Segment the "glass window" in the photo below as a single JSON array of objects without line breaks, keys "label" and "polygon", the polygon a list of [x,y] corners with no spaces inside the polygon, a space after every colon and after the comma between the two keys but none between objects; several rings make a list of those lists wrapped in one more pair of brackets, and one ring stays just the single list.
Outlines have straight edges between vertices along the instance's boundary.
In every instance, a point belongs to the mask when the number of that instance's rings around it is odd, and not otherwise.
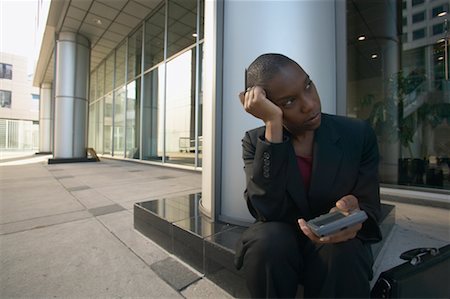
[{"label": "glass window", "polygon": [[111,92],[114,88],[114,51],[112,54],[107,57],[105,64],[105,93],[107,93]]},{"label": "glass window", "polygon": [[165,17],[165,5],[158,9],[145,23],[145,60],[144,62],[145,66],[145,70],[150,68],[163,61],[164,57],[164,39]]},{"label": "glass window", "polygon": [[446,12],[448,13],[449,11],[449,5],[448,3],[436,7],[432,9],[432,18],[437,17],[438,17],[439,14]]},{"label": "glass window", "polygon": [[94,148],[95,146],[95,136],[97,132],[95,127],[95,123],[97,114],[95,108],[95,104],[90,104],[89,107],[89,124],[88,143],[88,147],[90,148]]},{"label": "glass window", "polygon": [[167,162],[172,163],[194,165],[195,157],[195,48],[178,56],[167,63],[167,77],[166,100],[166,144],[166,156],[169,158]]},{"label": "glass window", "polygon": [[0,91],[0,107],[3,108],[11,108],[12,95],[11,91],[1,90]]},{"label": "glass window", "polygon": [[204,0],[201,0],[200,3],[200,7],[199,11],[200,15],[200,27],[199,29],[200,35],[199,39],[202,40],[204,37],[204,15],[205,5]]},{"label": "glass window", "polygon": [[89,106],[89,130],[88,141],[89,147],[93,148],[97,153],[103,153],[103,107],[104,99],[102,98]]},{"label": "glass window", "polygon": [[91,73],[90,82],[89,98],[89,102],[93,102],[96,98],[95,91],[96,93],[97,76],[97,72],[95,69],[95,71]]},{"label": "glass window", "polygon": [[425,37],[425,32],[426,34],[425,28],[420,28],[422,29],[414,30],[413,33],[413,40],[415,40],[420,39]]},{"label": "glass window", "polygon": [[114,148],[113,155],[115,156],[124,157],[125,128],[125,87],[122,87],[114,92],[114,131],[113,135],[114,141]]},{"label": "glass window", "polygon": [[202,115],[203,107],[203,84],[202,86],[203,78],[203,43],[201,43],[199,49],[199,80],[198,84],[199,92],[198,90],[199,97],[199,101],[198,114],[199,112],[198,121],[198,167],[202,167],[202,143],[203,139],[202,128],[202,121],[203,113]]},{"label": "glass window", "polygon": [[425,0],[412,0],[412,6],[420,5],[421,4],[425,2]]},{"label": "glass window", "polygon": [[126,149],[127,153],[126,157],[129,158],[139,159],[139,155],[140,130],[139,126],[140,122],[140,79],[133,81],[127,85],[127,93],[126,132]]},{"label": "glass window", "polygon": [[128,69],[127,80],[133,80],[136,76],[140,74],[141,70],[142,50],[142,26],[131,36],[129,37],[128,42]]},{"label": "glass window", "polygon": [[12,65],[10,64],[0,63],[0,79],[8,79],[12,80]]},{"label": "glass window", "polygon": [[170,57],[196,42],[197,26],[196,27],[197,19],[197,0],[169,0],[168,25],[168,34],[167,57]]},{"label": "glass window", "polygon": [[[450,121],[450,82],[448,78],[448,68],[449,54],[445,55],[445,44],[443,40],[439,42],[422,40],[422,43],[409,42],[399,43],[395,42],[402,20],[406,12],[398,19],[387,2],[379,1],[377,8],[365,9],[366,2],[360,1],[359,14],[349,0],[347,24],[348,36],[347,61],[348,78],[347,87],[347,115],[367,120],[372,126],[377,135],[380,154],[380,176],[382,184],[405,185],[409,188],[436,188],[450,190]],[[350,41],[356,37],[349,34],[358,27],[360,31],[369,30],[375,36],[383,36],[372,43],[355,43]],[[414,39],[425,37],[425,32],[417,33],[413,30]],[[376,60],[371,58],[372,53],[378,53]],[[430,9],[430,2],[426,2],[426,9]],[[368,22],[376,17],[378,22]],[[411,23],[406,30],[411,30]]]},{"label": "glass window", "polygon": [[102,97],[105,93],[105,64],[103,61],[98,68],[97,71],[97,81],[96,85],[97,87],[96,94],[96,98]]},{"label": "glass window", "polygon": [[110,94],[109,94],[105,96],[104,109],[103,135],[104,140],[103,143],[103,153],[106,154],[112,154],[113,129],[113,96],[111,92]]},{"label": "glass window", "polygon": [[425,12],[423,11],[418,13],[417,13],[413,15],[412,20],[413,23],[416,23],[421,22],[425,20]]},{"label": "glass window", "polygon": [[103,134],[104,108],[104,98],[103,98],[97,102],[98,108],[98,123],[96,123],[96,129],[98,133],[96,140],[96,146],[95,148],[98,153],[102,153],[103,151],[103,145],[104,139]]},{"label": "glass window", "polygon": [[439,23],[441,24],[437,24],[433,25],[432,29],[432,33],[433,35],[437,35],[443,33],[444,31],[444,23]]},{"label": "glass window", "polygon": [[405,26],[407,25],[407,17],[403,17],[402,21],[402,25]]},{"label": "glass window", "polygon": [[142,123],[142,136],[143,142],[142,147],[142,159],[149,160],[161,161],[163,156],[164,146],[164,69],[164,65],[160,65],[160,66],[147,73],[144,78],[143,112]]},{"label": "glass window", "polygon": [[31,94],[32,98],[32,100],[39,101],[40,97],[39,94]]},{"label": "glass window", "polygon": [[115,87],[118,87],[125,84],[125,71],[126,51],[126,43],[123,43],[122,45],[118,47],[116,51],[115,64]]}]

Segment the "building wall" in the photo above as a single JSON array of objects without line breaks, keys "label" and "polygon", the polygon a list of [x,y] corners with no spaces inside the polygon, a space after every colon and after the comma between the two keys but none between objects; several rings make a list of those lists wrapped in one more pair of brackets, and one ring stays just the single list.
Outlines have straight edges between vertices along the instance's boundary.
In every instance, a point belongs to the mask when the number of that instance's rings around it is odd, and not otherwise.
[{"label": "building wall", "polygon": [[6,90],[11,91],[11,108],[0,108],[0,118],[4,119],[27,120],[38,121],[39,117],[39,100],[32,100],[32,94],[39,95],[39,89],[32,86],[32,78],[27,73],[27,58],[7,53],[0,53],[0,63],[4,63],[12,65],[12,80],[6,79],[0,79],[0,90]]},{"label": "building wall", "polygon": [[[39,89],[32,86],[32,78],[27,73],[27,58],[7,53],[0,53],[0,63],[4,64],[8,64],[12,66],[12,79],[0,79],[0,90],[11,91],[11,100],[10,105],[2,105],[5,107],[0,107],[0,149],[16,150],[29,149],[37,149],[39,142],[39,127],[38,123],[39,117]],[[36,95],[34,100],[32,95]]]}]

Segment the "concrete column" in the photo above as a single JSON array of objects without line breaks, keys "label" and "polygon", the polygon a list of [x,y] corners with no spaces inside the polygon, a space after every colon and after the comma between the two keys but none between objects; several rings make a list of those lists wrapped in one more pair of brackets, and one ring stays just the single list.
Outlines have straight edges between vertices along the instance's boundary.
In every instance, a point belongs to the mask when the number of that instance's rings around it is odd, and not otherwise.
[{"label": "concrete column", "polygon": [[[205,43],[204,62],[203,149],[202,206],[210,209],[221,220],[239,224],[253,222],[243,197],[245,186],[245,178],[243,168],[241,140],[246,130],[263,125],[262,122],[245,113],[238,99],[238,93],[244,89],[244,69],[260,54],[271,52],[284,54],[297,61],[311,76],[318,88],[324,112],[336,113],[336,70],[335,1],[259,1],[257,5],[252,1],[226,1],[205,1]],[[224,17],[222,24],[210,15],[217,14]],[[217,11],[222,8],[217,3],[223,3],[223,12]],[[276,16],[283,16],[282,22]],[[211,34],[209,28],[216,29]]]},{"label": "concrete column", "polygon": [[88,95],[90,56],[90,42],[85,37],[75,33],[69,32],[63,32],[59,34],[56,46],[56,68],[55,101],[54,159],[86,158],[87,136]]},{"label": "concrete column", "polygon": [[48,153],[52,152],[52,148],[53,146],[52,142],[53,136],[53,113],[52,96],[51,98],[52,90],[52,85],[49,83],[43,83],[40,88],[39,118],[39,152],[44,153]]}]

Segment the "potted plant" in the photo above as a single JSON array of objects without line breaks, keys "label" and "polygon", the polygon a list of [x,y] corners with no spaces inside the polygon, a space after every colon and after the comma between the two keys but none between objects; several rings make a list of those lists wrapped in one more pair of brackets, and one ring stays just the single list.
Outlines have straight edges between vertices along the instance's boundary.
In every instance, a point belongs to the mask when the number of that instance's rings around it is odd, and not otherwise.
[{"label": "potted plant", "polygon": [[397,180],[398,184],[403,184],[424,185],[424,176],[426,172],[427,164],[424,153],[423,157],[414,156],[412,148],[414,141],[414,137],[420,124],[430,124],[434,127],[441,123],[443,118],[450,119],[449,104],[443,103],[435,104],[425,103],[415,111],[406,115],[404,113],[407,102],[411,97],[415,98],[417,91],[426,79],[424,72],[418,71],[414,71],[406,75],[401,71],[390,78],[389,83],[388,95],[383,101],[375,101],[375,96],[369,94],[360,101],[361,107],[372,107],[367,119],[374,129],[379,139],[386,143],[393,143],[398,142],[405,149],[407,154],[399,157],[398,162],[398,175]]}]

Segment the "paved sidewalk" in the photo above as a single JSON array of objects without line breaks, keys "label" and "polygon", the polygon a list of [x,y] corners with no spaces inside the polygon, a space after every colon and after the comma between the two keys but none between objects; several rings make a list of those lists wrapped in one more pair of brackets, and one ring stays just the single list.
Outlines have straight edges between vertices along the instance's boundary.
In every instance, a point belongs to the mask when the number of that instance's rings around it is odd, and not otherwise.
[{"label": "paved sidewalk", "polygon": [[[133,229],[133,206],[134,202],[201,191],[201,173],[128,162],[103,159],[97,163],[81,163],[48,165],[43,161],[47,157],[33,157],[32,160],[22,159],[0,163],[0,298],[123,298],[199,298],[203,297],[230,298],[228,294],[188,266],[184,265],[195,274],[191,284],[181,289],[174,288],[154,271],[161,263],[175,258]],[[28,160],[35,164],[24,164]]]},{"label": "paved sidewalk", "polygon": [[[133,229],[133,204],[138,201],[201,192],[201,173],[129,162],[104,159],[97,163],[80,163],[47,165],[45,155],[30,158],[9,159],[0,163],[0,298],[116,298],[120,297],[135,298],[232,298],[228,294],[197,272]],[[388,245],[383,248],[374,266],[376,276],[382,271],[402,262],[398,257],[404,250],[424,246],[441,246],[450,242],[449,229],[449,210],[398,203],[394,203],[397,207],[397,224],[388,239]],[[170,278],[184,274],[158,271],[164,263],[173,265],[181,263],[195,278],[175,287]]]}]

